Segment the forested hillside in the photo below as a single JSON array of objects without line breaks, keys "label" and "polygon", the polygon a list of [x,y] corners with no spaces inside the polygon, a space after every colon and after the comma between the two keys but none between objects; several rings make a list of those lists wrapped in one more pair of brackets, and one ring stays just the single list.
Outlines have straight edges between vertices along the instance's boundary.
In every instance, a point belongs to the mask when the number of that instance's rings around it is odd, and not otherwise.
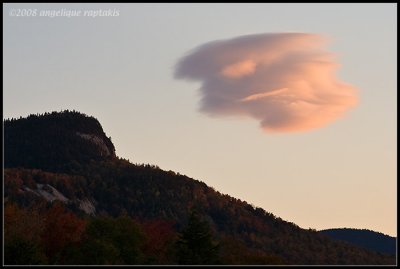
[{"label": "forested hillside", "polygon": [[111,139],[106,136],[97,120],[75,111],[63,111],[31,116],[27,118],[8,120],[4,121],[5,145],[5,264],[188,264],[395,264],[395,256],[373,252],[347,243],[333,240],[328,236],[313,230],[305,230],[292,223],[285,221],[262,209],[217,191],[202,182],[171,171],[164,171],[153,165],[132,163],[115,155]]}]

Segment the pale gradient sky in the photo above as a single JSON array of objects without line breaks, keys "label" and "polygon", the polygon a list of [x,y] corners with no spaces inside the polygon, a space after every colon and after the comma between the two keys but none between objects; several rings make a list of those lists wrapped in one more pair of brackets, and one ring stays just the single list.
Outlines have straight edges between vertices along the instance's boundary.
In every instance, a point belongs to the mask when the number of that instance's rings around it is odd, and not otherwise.
[{"label": "pale gradient sky", "polygon": [[[396,4],[5,4],[3,11],[3,76],[3,118],[25,116],[34,113],[66,109],[74,109],[97,118],[115,145],[117,155],[128,159],[134,163],[148,163],[155,164],[166,170],[172,170],[202,181],[221,192],[249,202],[301,227],[320,229],[345,227],[370,229],[393,236],[397,235],[396,105],[397,93],[397,8]],[[359,103],[342,118],[321,128],[302,133],[265,133],[259,127],[259,121],[249,118],[213,118],[199,112],[199,83],[173,79],[175,63],[192,48],[210,41],[252,34],[294,32],[320,34],[331,38],[326,49],[336,54],[340,67],[337,73],[339,79],[358,88]],[[120,9],[119,17],[71,18],[10,17],[9,11],[16,8],[57,9]]]}]

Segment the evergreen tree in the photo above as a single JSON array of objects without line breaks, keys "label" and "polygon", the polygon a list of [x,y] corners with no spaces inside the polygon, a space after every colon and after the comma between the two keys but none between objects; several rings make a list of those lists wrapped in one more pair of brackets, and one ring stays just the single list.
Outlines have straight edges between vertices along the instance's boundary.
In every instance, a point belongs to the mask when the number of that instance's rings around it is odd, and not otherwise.
[{"label": "evergreen tree", "polygon": [[196,210],[192,210],[190,214],[189,220],[187,225],[184,229],[177,242],[177,258],[179,264],[190,264],[194,265],[205,264],[219,264],[218,251],[218,245],[213,242],[213,240],[210,227],[206,221],[201,220]]}]

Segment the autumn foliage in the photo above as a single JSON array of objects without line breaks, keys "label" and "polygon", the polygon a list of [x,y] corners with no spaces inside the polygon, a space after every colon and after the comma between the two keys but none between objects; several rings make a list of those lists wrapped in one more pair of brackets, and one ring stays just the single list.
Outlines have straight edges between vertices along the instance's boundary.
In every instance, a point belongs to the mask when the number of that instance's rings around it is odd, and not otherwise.
[{"label": "autumn foliage", "polygon": [[[110,138],[106,136],[98,120],[81,113],[69,110],[61,112],[55,112],[4,121],[4,223],[4,252],[5,264],[33,265],[38,264],[58,265],[151,264],[296,264],[363,265],[394,264],[397,257],[367,250],[344,242],[335,241],[317,231],[303,229],[293,223],[285,221],[261,208],[220,192],[200,181],[172,171],[165,171],[153,164],[136,164],[115,155],[115,149]],[[96,137],[96,143],[79,135],[86,137]],[[195,207],[198,214],[190,214]]]}]

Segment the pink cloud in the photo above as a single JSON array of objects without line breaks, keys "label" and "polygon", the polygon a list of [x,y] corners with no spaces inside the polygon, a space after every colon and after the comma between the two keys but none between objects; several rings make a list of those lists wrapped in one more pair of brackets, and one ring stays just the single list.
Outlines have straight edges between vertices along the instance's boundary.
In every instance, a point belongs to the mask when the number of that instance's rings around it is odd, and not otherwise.
[{"label": "pink cloud", "polygon": [[222,75],[227,77],[230,78],[239,78],[254,73],[256,65],[254,61],[249,60],[245,60],[240,62],[229,65],[224,67],[222,71]]},{"label": "pink cloud", "polygon": [[293,33],[280,33],[276,34],[263,34],[243,36],[227,40],[210,42],[196,48],[178,62],[175,71],[175,78],[201,81],[201,111],[210,115],[219,116],[243,115],[258,120],[264,131],[271,132],[298,132],[322,127],[344,115],[344,113],[357,104],[356,89],[352,86],[339,81],[335,76],[335,72],[338,66],[332,54],[322,49],[325,41],[321,36],[313,34]]}]

